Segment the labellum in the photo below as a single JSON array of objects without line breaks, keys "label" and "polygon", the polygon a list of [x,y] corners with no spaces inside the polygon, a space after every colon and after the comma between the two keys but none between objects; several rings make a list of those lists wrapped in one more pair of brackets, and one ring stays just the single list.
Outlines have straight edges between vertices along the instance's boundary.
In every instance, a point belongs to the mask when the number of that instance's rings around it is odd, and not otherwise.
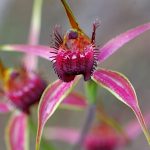
[{"label": "labellum", "polygon": [[26,113],[29,113],[29,110],[30,106],[38,102],[39,101],[43,91],[44,91],[45,87],[46,87],[46,83],[36,74],[31,72],[26,72],[26,70],[22,70],[24,69],[20,70],[17,70],[19,71],[13,70],[8,70],[7,73],[7,78],[5,81],[5,92],[7,96],[9,98],[13,105],[14,105],[18,108]]},{"label": "labellum", "polygon": [[115,130],[109,126],[105,124],[100,124],[102,125],[97,126],[94,128],[93,129],[89,135],[89,137],[88,135],[85,142],[85,146],[86,150],[114,150],[118,147],[119,143],[119,137]]},{"label": "labellum", "polygon": [[89,39],[83,32],[72,28],[67,31],[63,38],[62,37],[58,30],[58,28],[55,28],[54,33],[53,44],[53,48],[55,48],[54,54],[52,62],[53,62],[53,66],[56,73],[61,80],[65,82],[69,82],[73,80],[74,79],[76,75],[82,74],[84,76],[84,80],[86,81],[89,80],[94,71],[96,66],[97,66],[97,58],[98,52],[94,42],[95,40],[95,29],[96,31],[95,24],[94,25],[92,39]]}]

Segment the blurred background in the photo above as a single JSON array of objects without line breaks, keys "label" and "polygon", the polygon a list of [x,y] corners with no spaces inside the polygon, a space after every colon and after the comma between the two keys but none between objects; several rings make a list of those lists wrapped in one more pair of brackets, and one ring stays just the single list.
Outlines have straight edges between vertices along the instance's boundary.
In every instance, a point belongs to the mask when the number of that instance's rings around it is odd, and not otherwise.
[{"label": "blurred background", "polygon": [[[136,26],[150,21],[150,0],[75,0],[77,1],[69,0],[68,1],[80,25],[89,36],[92,34],[92,23],[97,18],[101,21],[101,25],[97,32],[96,41],[98,45],[103,45],[106,41],[119,34],[127,30]],[[104,63],[100,66],[110,69],[120,71],[128,77],[134,86],[137,93],[140,105],[143,113],[150,112],[150,31],[143,34],[139,37],[126,45]],[[0,44],[9,43],[27,43],[27,39],[28,35],[32,9],[33,0],[0,0]],[[63,8],[59,0],[43,0],[42,23],[41,35],[40,40],[40,44],[49,45],[52,31],[56,23],[61,25],[64,33],[69,28],[69,24]],[[130,120],[135,118],[131,110],[117,100],[108,91],[101,89],[99,91],[99,97],[103,99],[106,109],[111,116],[116,118],[123,124],[127,123]],[[73,111],[69,112],[65,110],[58,110],[49,122],[49,125],[61,125],[65,127],[73,127],[80,128],[84,122],[85,112],[83,111],[75,112]],[[57,77],[52,68],[52,64],[46,60],[40,59],[39,66],[39,72],[42,73],[43,78],[50,83],[54,81]],[[2,59],[5,65],[11,67],[18,66],[23,54],[13,53],[8,53],[0,52],[0,59]],[[143,134],[134,141],[124,150],[148,150],[149,148]],[[4,129],[10,116],[9,114],[5,115],[0,115],[0,150],[5,150],[4,141]],[[69,149],[69,146],[56,142],[56,146],[63,146],[64,150]],[[83,90],[82,80],[77,89]]]}]

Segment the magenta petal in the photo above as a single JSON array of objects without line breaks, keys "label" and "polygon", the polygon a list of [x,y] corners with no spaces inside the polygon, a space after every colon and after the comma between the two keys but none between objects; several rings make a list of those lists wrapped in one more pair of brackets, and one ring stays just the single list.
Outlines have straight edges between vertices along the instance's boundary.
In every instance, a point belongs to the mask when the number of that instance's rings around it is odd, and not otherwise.
[{"label": "magenta petal", "polygon": [[49,128],[46,128],[44,133],[45,137],[49,140],[55,140],[71,144],[75,144],[77,141],[79,137],[80,133],[78,130],[70,128],[53,127],[52,127],[47,127]]},{"label": "magenta petal", "polygon": [[0,102],[0,113],[5,113],[10,112],[13,108],[14,107],[9,104],[5,102]]},{"label": "magenta petal", "polygon": [[44,93],[43,94],[40,101],[38,113],[38,129],[36,141],[36,150],[39,150],[40,142],[42,133],[44,126],[49,118],[50,118],[57,108],[64,98],[70,93],[72,89],[75,85],[79,79],[80,77],[81,76],[77,77],[75,77],[77,78],[73,81],[67,83],[60,80],[58,80],[52,84],[48,86]]},{"label": "magenta petal", "polygon": [[137,97],[135,91],[133,87],[127,78],[121,74],[117,72],[109,70],[102,69],[98,69],[100,70],[95,71],[92,78],[95,81],[103,87],[107,89],[108,90],[121,101],[130,107],[134,112],[140,124],[147,139],[150,144],[150,136],[145,123],[143,116],[139,107]]},{"label": "magenta petal", "polygon": [[119,35],[113,39],[112,39],[106,43],[103,47],[99,49],[100,52],[98,57],[98,61],[101,62],[102,62],[110,56],[117,50],[125,44],[133,39],[137,37],[143,33],[150,29],[150,23],[146,23],[148,24],[141,25],[132,29],[129,30]]},{"label": "magenta petal", "polygon": [[88,105],[86,99],[82,96],[76,93],[73,92],[69,94],[63,101],[61,105],[61,106],[66,108],[66,107],[70,109],[71,108],[72,109],[73,108],[77,109],[75,108],[79,109],[77,108],[84,108]]},{"label": "magenta petal", "polygon": [[28,139],[27,134],[28,136],[27,127],[27,115],[23,113],[19,112],[15,112],[15,113],[12,117],[6,129],[6,137],[8,149],[13,150],[27,150],[28,148]]},{"label": "magenta petal", "polygon": [[10,45],[4,45],[0,46],[0,50],[9,51],[15,51],[22,52],[30,54],[33,54],[49,60],[51,60],[55,58],[51,58],[56,54],[52,53],[55,51],[54,49],[47,46],[37,45],[27,45],[17,44],[14,44]]}]

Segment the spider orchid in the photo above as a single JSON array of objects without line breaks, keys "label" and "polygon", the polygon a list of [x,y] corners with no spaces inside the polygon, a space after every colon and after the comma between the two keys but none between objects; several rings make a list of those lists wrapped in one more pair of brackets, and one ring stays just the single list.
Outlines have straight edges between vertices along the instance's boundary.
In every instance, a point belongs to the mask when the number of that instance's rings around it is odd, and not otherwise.
[{"label": "spider orchid", "polygon": [[28,138],[27,134],[28,128],[27,124],[28,120],[28,116],[30,115],[30,109],[34,104],[38,103],[43,92],[46,86],[46,82],[42,80],[40,76],[32,71],[27,71],[26,69],[22,68],[21,69],[5,68],[4,67],[1,62],[0,74],[1,74],[2,85],[1,94],[1,98],[3,98],[0,103],[0,111],[1,113],[5,113],[11,111],[15,111],[12,116],[7,127],[6,132],[6,139],[8,144],[8,148],[12,150],[23,150],[27,149],[27,144]]},{"label": "spider orchid", "polygon": [[[37,59],[34,55],[28,54],[26,54],[23,58],[22,64],[21,68],[17,69],[13,68],[5,68],[1,61],[0,64],[0,79],[2,82],[1,88],[1,92],[0,111],[2,113],[13,111],[13,114],[6,128],[6,136],[7,148],[10,150],[25,150],[29,149],[29,145],[28,142],[29,138],[28,133],[28,125],[30,113],[30,109],[34,104],[38,103],[43,92],[46,86],[46,82],[36,73],[35,73],[37,69]],[[33,13],[31,24],[29,37],[29,41],[28,42],[33,45],[38,43],[39,34],[40,28],[40,16],[41,12],[40,11],[42,4],[42,0],[35,0],[34,4]]]},{"label": "spider orchid", "polygon": [[[135,120],[131,121],[122,127],[116,120],[107,117],[107,120],[103,115],[103,120],[100,120],[100,124],[98,121],[96,124],[94,124],[87,136],[83,144],[84,149],[87,150],[114,150],[119,149],[117,148],[123,149],[131,143],[136,140],[141,133],[141,129],[137,121]],[[76,129],[72,128],[52,127],[47,127],[45,130],[44,134],[46,138],[46,139],[54,141],[59,141],[73,145],[77,143],[76,142],[78,139],[80,135],[80,131],[79,131]],[[150,125],[150,114],[148,113],[143,117],[145,117],[147,124]]]},{"label": "spider orchid", "polygon": [[91,38],[88,37],[79,26],[70,8],[65,0],[61,0],[62,3],[65,9],[70,22],[71,28],[62,37],[57,27],[54,31],[54,45],[50,48],[46,46],[40,45],[21,45],[17,44],[11,45],[1,45],[0,48],[1,50],[10,51],[16,51],[28,53],[36,55],[52,61],[54,69],[60,80],[58,80],[48,86],[41,98],[38,113],[38,128],[36,144],[36,149],[38,150],[40,145],[40,141],[43,129],[47,121],[53,114],[57,108],[63,100],[71,91],[81,77],[80,74],[84,75],[84,80],[89,82],[91,80],[111,92],[119,100],[131,108],[135,114],[148,141],[150,144],[150,137],[142,114],[140,108],[138,104],[138,100],[134,89],[132,85],[126,77],[120,73],[110,70],[96,67],[99,65],[120,48],[127,43],[150,29],[150,23],[143,24],[127,31],[121,34],[109,41],[102,47],[97,47],[95,44],[95,39],[96,29],[99,25],[96,21],[93,25],[93,30]]},{"label": "spider orchid", "polygon": [[[28,124],[34,122],[31,122],[31,114],[30,110],[32,106],[38,103],[39,103],[40,98],[47,84],[46,83],[36,72],[37,72],[37,65],[38,61],[37,56],[30,54],[25,54],[23,58],[22,65],[20,68],[6,68],[0,60],[0,95],[1,99],[0,104],[0,113],[4,113],[13,112],[13,114],[7,126],[6,131],[6,136],[7,148],[11,150],[25,150],[29,149],[28,140],[29,140],[28,131]],[[34,0],[33,9],[30,28],[28,40],[28,43],[32,45],[36,45],[37,44],[39,40],[41,21],[41,16],[42,0]],[[61,107],[69,108],[80,109],[86,106],[87,104],[84,100],[79,94],[75,93],[71,93],[65,99],[62,106]],[[45,149],[51,147],[45,143],[43,143],[43,146],[45,146]]]}]

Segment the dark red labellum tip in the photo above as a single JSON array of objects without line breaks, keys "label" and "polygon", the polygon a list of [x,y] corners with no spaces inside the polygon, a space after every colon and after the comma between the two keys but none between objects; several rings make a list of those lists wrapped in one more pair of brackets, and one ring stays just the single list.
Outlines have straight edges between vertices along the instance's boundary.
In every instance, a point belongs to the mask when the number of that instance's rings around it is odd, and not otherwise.
[{"label": "dark red labellum tip", "polygon": [[10,78],[10,85],[7,91],[7,95],[14,106],[15,106],[26,113],[29,113],[29,110],[32,105],[38,102],[39,102],[41,96],[43,92],[46,87],[46,82],[41,79],[38,75],[34,73],[28,74],[24,76],[25,75],[20,74],[16,76],[15,77],[15,72],[12,76],[14,77],[12,78]]},{"label": "dark red labellum tip", "polygon": [[116,150],[118,146],[120,141],[119,142],[119,137],[116,131],[109,126],[105,124],[106,125],[100,125],[100,126],[95,128],[87,137],[85,141],[85,146],[86,150]]}]

